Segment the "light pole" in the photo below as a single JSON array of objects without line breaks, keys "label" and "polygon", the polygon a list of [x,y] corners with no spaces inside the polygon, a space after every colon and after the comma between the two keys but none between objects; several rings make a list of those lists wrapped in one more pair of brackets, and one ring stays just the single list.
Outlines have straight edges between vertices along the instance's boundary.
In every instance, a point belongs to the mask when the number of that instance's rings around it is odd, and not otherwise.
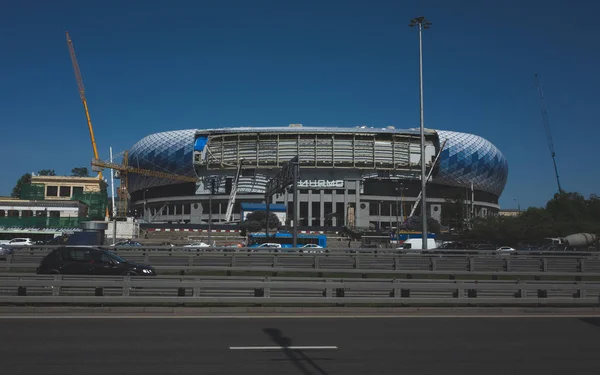
[{"label": "light pole", "polygon": [[420,100],[420,131],[421,165],[421,183],[422,195],[421,199],[422,223],[422,249],[427,249],[427,215],[426,192],[426,174],[425,151],[424,120],[423,88],[423,78],[422,55],[422,30],[430,28],[431,22],[427,21],[423,16],[411,19],[409,26],[413,27],[418,25],[419,49],[419,68]]}]

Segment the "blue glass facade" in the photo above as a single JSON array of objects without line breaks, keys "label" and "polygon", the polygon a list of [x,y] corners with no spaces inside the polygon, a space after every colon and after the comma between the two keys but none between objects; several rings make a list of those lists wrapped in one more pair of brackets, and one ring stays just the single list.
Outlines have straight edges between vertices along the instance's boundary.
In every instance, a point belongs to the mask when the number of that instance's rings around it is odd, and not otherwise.
[{"label": "blue glass facade", "polygon": [[[499,197],[503,190],[507,180],[508,172],[508,164],[504,156],[493,144],[481,137],[475,135],[450,131],[437,131],[441,143],[447,139],[445,147],[440,156],[438,173],[432,181],[436,183],[467,188],[472,184],[475,189],[491,193]],[[136,167],[156,170],[183,175],[194,176],[193,159],[193,152],[195,145],[195,129],[163,132],[149,135],[138,142],[132,147],[129,153],[129,164]],[[131,193],[148,187],[179,183],[174,181],[138,175],[131,173],[128,180]]]},{"label": "blue glass facade", "polygon": [[[132,147],[129,152],[129,164],[135,167],[182,175],[195,176],[193,165],[193,151],[196,129],[171,131],[152,134],[143,138]],[[133,192],[144,188],[169,184],[180,183],[180,182],[158,178],[139,175],[131,173],[129,176],[129,191]]]},{"label": "blue glass facade", "polygon": [[440,144],[447,140],[439,161],[439,171],[432,182],[461,187],[469,187],[473,184],[474,189],[489,192],[499,197],[504,189],[508,175],[508,164],[503,154],[493,144],[481,137],[471,134],[438,130]]}]

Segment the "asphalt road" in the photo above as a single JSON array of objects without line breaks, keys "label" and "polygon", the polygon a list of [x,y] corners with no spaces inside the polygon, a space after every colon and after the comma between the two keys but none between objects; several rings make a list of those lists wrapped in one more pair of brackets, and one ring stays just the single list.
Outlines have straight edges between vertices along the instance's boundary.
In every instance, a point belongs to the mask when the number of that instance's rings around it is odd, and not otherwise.
[{"label": "asphalt road", "polygon": [[[478,374],[600,374],[600,319],[554,318],[430,318],[296,319],[292,318],[268,319],[71,319],[0,319],[0,367],[4,374],[58,375],[133,374],[153,375],[258,374],[342,375],[363,374]],[[290,346],[333,346],[338,349],[286,349]],[[262,346],[283,346],[284,349],[256,350]]]}]

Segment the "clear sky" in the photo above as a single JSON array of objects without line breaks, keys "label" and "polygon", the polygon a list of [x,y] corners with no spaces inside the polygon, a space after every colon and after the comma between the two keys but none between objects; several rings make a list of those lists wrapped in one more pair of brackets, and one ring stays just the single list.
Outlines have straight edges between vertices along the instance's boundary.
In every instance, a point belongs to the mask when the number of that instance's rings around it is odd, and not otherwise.
[{"label": "clear sky", "polygon": [[77,52],[101,157],[108,160],[108,146],[120,153],[149,133],[177,129],[237,126],[285,126],[293,122],[311,126],[368,126],[406,128],[419,126],[418,87],[418,42],[416,30],[407,27],[410,19],[424,14],[434,25],[424,33],[425,127],[475,133],[493,142],[509,160],[509,180],[499,203],[506,208],[544,205],[557,189],[533,77],[535,71],[541,75],[563,188],[585,194],[600,193],[597,150],[600,131],[597,123],[600,45],[599,2],[584,0],[422,1],[336,0],[94,1],[0,0],[0,156],[2,160],[0,195],[8,195],[21,173],[54,168],[58,174],[68,174],[73,167],[88,166],[93,156],[84,115],[71,66],[64,33],[69,30]]}]

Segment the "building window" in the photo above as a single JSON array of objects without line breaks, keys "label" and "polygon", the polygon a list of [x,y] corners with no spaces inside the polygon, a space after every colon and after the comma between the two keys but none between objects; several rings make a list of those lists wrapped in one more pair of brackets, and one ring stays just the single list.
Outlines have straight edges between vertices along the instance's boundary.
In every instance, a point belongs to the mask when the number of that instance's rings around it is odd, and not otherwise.
[{"label": "building window", "polygon": [[59,193],[61,198],[62,197],[70,197],[71,195],[71,187],[69,186],[60,186]]},{"label": "building window", "polygon": [[53,218],[57,218],[60,217],[60,211],[50,211],[49,214],[49,216]]},{"label": "building window", "polygon": [[[191,212],[191,205],[189,204],[185,204],[184,207],[184,214],[190,214]],[[197,208],[197,204],[193,204],[195,205],[195,208]]]},{"label": "building window", "polygon": [[336,194],[337,195],[344,195],[345,190],[343,189],[337,189],[335,190]]},{"label": "building window", "polygon": [[379,204],[375,202],[370,202],[369,209],[369,215],[374,216],[378,216],[379,214]]},{"label": "building window", "polygon": [[58,195],[58,187],[56,186],[47,186],[46,189],[46,196],[53,197],[57,197]]},{"label": "building window", "polygon": [[324,192],[324,194],[332,194],[332,189],[325,189]]},{"label": "building window", "polygon": [[83,187],[73,187],[72,192],[73,196],[79,195],[83,194]]},{"label": "building window", "polygon": [[348,192],[349,195],[354,195],[356,194],[356,190],[354,189],[349,189]]}]

